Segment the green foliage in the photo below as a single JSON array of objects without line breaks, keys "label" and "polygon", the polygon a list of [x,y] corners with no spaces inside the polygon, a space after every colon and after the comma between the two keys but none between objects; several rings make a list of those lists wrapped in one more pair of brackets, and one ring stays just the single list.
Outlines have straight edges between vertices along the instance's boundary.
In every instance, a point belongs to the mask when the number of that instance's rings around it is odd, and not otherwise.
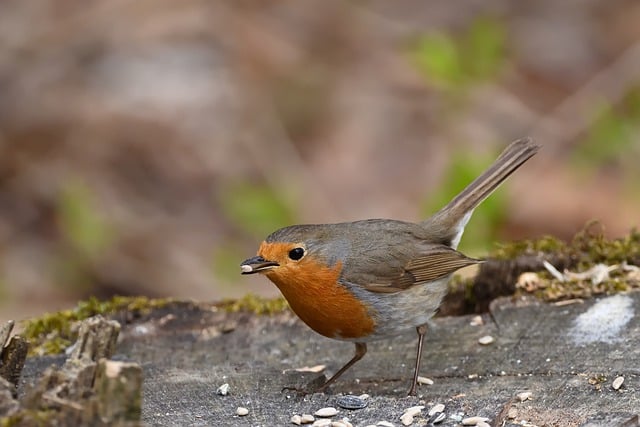
[{"label": "green foliage", "polygon": [[[604,164],[625,163],[628,159],[630,151],[635,142],[635,136],[639,132],[640,114],[640,86],[628,92],[619,105],[613,106],[603,101],[597,106],[593,121],[582,143],[575,148],[574,159],[579,166],[590,168]],[[635,162],[627,168],[635,173],[637,169]]]},{"label": "green foliage", "polygon": [[263,238],[272,231],[294,222],[295,216],[293,211],[279,194],[270,187],[259,184],[237,183],[221,193],[221,208],[227,219],[239,228],[257,238]]},{"label": "green foliage", "polygon": [[470,27],[462,34],[456,37],[441,33],[432,33],[422,36],[410,52],[412,59],[417,67],[431,83],[441,88],[456,92],[463,92],[469,85],[487,80],[496,76],[502,68],[505,62],[506,50],[506,35],[502,24],[498,21],[487,18],[481,18],[474,21]]},{"label": "green foliage", "polygon": [[61,193],[58,202],[59,224],[63,234],[75,250],[90,256],[96,255],[109,245],[112,235],[111,231],[97,209],[92,193],[86,185],[78,181],[73,181],[68,183]]},{"label": "green foliage", "polygon": [[[498,238],[498,230],[505,220],[506,212],[506,200],[499,189],[483,202],[475,211],[466,229],[460,245],[461,251],[472,254],[488,249],[493,241]],[[479,158],[466,153],[457,152],[453,155],[451,164],[447,169],[447,173],[439,186],[440,190],[429,195],[421,210],[422,216],[426,218],[444,206],[463,189],[482,173],[491,160],[487,158]]]}]

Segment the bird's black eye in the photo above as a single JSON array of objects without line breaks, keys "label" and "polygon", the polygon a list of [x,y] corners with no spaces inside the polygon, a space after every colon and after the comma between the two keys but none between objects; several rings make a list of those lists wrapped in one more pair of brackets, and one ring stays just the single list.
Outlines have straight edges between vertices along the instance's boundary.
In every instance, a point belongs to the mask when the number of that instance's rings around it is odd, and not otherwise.
[{"label": "bird's black eye", "polygon": [[295,249],[290,250],[288,255],[290,259],[295,260],[299,260],[303,257],[305,253],[304,249],[300,247],[293,248]]}]

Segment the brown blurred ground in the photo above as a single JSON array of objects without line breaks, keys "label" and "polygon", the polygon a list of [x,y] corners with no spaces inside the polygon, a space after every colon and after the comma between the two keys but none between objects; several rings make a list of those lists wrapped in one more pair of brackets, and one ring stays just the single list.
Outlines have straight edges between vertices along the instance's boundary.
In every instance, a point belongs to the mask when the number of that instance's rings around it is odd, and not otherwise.
[{"label": "brown blurred ground", "polygon": [[[620,235],[636,224],[639,201],[636,172],[640,146],[637,126],[620,126],[631,141],[601,162],[579,167],[574,160],[589,135],[602,105],[617,106],[636,90],[640,71],[640,4],[631,0],[572,2],[439,2],[435,1],[379,2],[241,2],[100,0],[91,2],[4,0],[0,6],[0,320],[61,308],[86,295],[140,294],[212,300],[253,291],[276,295],[276,289],[261,279],[240,279],[233,275],[243,257],[251,256],[269,226],[262,215],[237,218],[231,205],[266,196],[267,211],[277,196],[275,223],[336,221],[372,217],[418,220],[426,199],[441,185],[453,153],[461,150],[486,159],[510,140],[529,134],[545,147],[539,156],[509,181],[507,211],[498,237],[508,239],[554,234],[567,239],[589,219],[599,219],[610,236]],[[506,62],[496,77],[470,87],[453,114],[449,94],[418,70],[407,51],[421,35],[439,32],[455,37],[483,16],[496,20],[506,30]],[[611,133],[611,146],[616,146],[616,128]]]}]

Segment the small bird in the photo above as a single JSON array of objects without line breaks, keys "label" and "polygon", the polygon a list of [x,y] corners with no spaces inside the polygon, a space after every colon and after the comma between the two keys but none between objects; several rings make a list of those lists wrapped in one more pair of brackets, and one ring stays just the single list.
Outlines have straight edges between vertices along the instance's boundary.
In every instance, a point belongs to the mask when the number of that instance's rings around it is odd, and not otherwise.
[{"label": "small bird", "polygon": [[241,263],[241,274],[262,273],[277,286],[297,316],[313,330],[326,337],[355,343],[355,355],[340,369],[315,391],[322,392],[366,354],[368,342],[401,334],[415,328],[418,334],[417,351],[413,380],[408,395],[415,395],[425,332],[429,319],[434,315],[446,293],[448,280],[457,269],[483,262],[469,257],[456,250],[473,210],[511,174],[538,151],[539,147],[528,137],[510,143],[492,165],[440,210],[424,221],[416,223],[388,219],[372,219],[331,224],[294,225],[274,231],[261,243],[257,255]]}]

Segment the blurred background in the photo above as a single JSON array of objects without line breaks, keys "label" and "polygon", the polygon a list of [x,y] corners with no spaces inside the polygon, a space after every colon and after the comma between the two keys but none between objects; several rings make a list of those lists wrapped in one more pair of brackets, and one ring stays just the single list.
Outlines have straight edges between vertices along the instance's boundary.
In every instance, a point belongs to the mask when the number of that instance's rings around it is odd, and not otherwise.
[{"label": "blurred background", "polygon": [[3,0],[0,4],[0,319],[21,318],[70,306],[86,296],[143,295],[216,300],[254,292],[275,297],[278,290],[264,278],[239,276],[239,262],[254,255],[262,238],[280,226],[304,222],[332,222],[377,217],[418,220],[435,211],[482,170],[509,141],[530,134],[545,148],[475,212],[460,249],[480,257],[500,241],[552,234],[567,240],[589,220],[599,219],[610,238],[626,234],[638,221],[640,196],[640,1],[604,0],[512,2],[507,0],[457,1],[311,1],[97,0]]}]

